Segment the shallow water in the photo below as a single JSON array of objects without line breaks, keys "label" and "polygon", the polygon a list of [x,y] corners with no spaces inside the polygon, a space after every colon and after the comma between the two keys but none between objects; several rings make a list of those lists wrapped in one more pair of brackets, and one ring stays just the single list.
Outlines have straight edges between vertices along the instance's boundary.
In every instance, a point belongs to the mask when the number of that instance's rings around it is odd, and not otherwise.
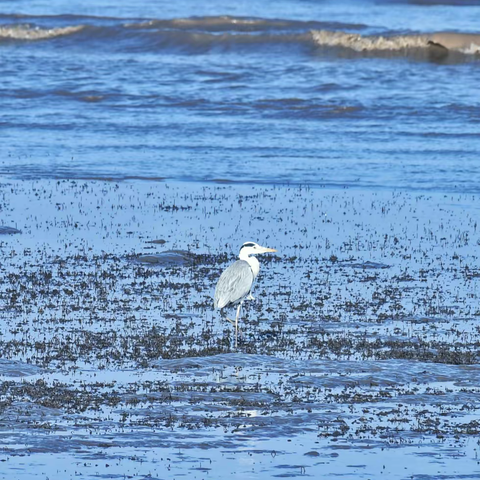
[{"label": "shallow water", "polygon": [[[219,478],[219,470],[237,478],[338,475],[348,478],[475,478],[478,474],[478,305],[478,261],[477,202],[475,196],[230,185],[205,186],[188,183],[61,181],[4,182],[0,196],[4,222],[21,230],[20,234],[2,236],[0,240],[2,325],[0,341],[2,478],[34,478],[39,471],[48,478],[98,477]],[[240,224],[249,225],[243,234],[280,249],[278,254],[261,258],[262,270],[254,294],[256,300],[246,305],[238,351],[234,349],[231,325],[212,309],[213,284],[237,250]],[[182,262],[142,262],[142,256],[172,259],[171,252],[181,255]]]}]

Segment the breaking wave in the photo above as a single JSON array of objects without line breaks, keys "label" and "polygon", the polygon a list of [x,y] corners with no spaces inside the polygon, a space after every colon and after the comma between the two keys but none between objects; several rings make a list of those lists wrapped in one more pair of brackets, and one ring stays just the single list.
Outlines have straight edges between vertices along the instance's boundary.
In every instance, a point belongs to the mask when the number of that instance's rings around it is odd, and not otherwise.
[{"label": "breaking wave", "polygon": [[311,47],[316,53],[327,51],[331,54],[354,56],[413,56],[432,55],[445,58],[451,54],[480,55],[480,34],[454,33],[438,33],[398,34],[391,32],[370,35],[367,25],[332,22],[302,21],[223,16],[181,18],[160,20],[156,19],[125,19],[68,15],[39,17],[20,15],[0,15],[0,42],[11,41],[34,42],[66,37],[83,48],[93,44],[97,47],[100,41],[107,48],[133,50],[158,50],[173,49],[191,53],[213,49],[233,50],[240,47],[282,46],[286,44]]},{"label": "breaking wave", "polygon": [[29,25],[5,25],[0,27],[0,39],[7,40],[14,40],[33,41],[44,40],[58,37],[71,35],[80,31],[85,27],[81,25],[61,27],[57,28],[49,28],[33,27]]},{"label": "breaking wave", "polygon": [[480,53],[480,34],[438,33],[431,34],[403,35],[392,36],[382,35],[364,35],[339,31],[331,31],[322,30],[311,32],[314,41],[318,47],[338,47],[350,50],[356,52],[377,52],[406,53],[417,50],[437,50],[439,54],[443,50],[446,55],[449,51],[467,54],[476,54]]},{"label": "breaking wave", "polygon": [[318,46],[327,47],[341,47],[350,49],[357,52],[368,51],[396,51],[412,49],[427,48],[429,37],[426,35],[416,35],[394,36],[390,37],[384,36],[363,36],[360,34],[350,33],[339,31],[312,31],[313,40]]}]

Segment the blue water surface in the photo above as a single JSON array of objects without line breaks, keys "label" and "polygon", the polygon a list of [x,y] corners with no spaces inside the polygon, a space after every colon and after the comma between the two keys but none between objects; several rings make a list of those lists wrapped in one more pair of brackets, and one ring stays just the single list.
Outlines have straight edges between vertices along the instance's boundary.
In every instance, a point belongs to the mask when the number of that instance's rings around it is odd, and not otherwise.
[{"label": "blue water surface", "polygon": [[[102,178],[149,177],[202,182],[222,181],[270,184],[298,184],[470,192],[479,191],[480,169],[477,159],[480,146],[478,77],[480,62],[475,43],[467,42],[463,50],[433,51],[427,36],[450,31],[461,35],[476,33],[480,9],[476,2],[323,2],[284,0],[277,2],[196,2],[188,0],[177,2],[73,2],[36,0],[0,4],[0,126],[2,138],[0,173],[11,178]],[[397,36],[407,45],[384,49],[366,48],[358,42],[366,38],[378,42]],[[318,44],[311,32],[327,32],[328,44]],[[329,44],[340,36],[340,44]]]}]

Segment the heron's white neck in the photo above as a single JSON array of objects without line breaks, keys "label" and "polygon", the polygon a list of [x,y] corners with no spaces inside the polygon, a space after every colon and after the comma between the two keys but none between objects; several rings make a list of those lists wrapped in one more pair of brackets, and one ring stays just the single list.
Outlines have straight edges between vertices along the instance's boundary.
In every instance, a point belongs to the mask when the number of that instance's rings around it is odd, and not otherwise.
[{"label": "heron's white neck", "polygon": [[251,256],[246,252],[240,252],[239,258],[249,263],[250,266],[254,275],[254,278],[256,278],[259,272],[260,266],[260,265],[258,261],[255,256]]}]

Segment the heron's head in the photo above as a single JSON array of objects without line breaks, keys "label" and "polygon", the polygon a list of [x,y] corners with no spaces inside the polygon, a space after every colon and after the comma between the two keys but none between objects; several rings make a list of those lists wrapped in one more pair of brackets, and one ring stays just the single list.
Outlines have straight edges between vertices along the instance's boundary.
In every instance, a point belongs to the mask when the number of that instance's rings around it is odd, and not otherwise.
[{"label": "heron's head", "polygon": [[240,258],[258,254],[266,253],[271,252],[276,252],[276,249],[269,248],[261,246],[254,242],[245,242],[242,246],[240,250]]}]

